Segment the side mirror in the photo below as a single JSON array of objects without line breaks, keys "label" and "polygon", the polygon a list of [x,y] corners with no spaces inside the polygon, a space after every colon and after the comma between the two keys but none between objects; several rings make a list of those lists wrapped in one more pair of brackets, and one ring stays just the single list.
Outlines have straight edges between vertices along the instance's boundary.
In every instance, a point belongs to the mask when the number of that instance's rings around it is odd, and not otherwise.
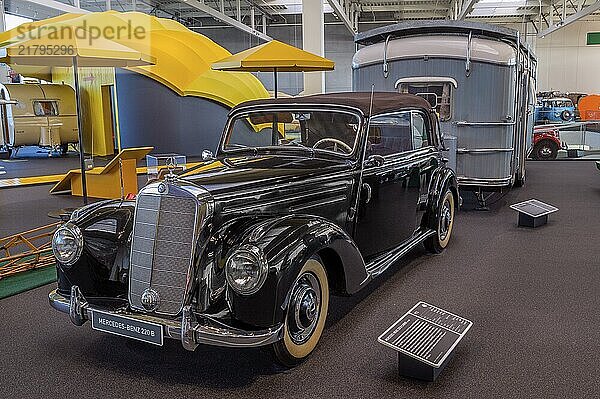
[{"label": "side mirror", "polygon": [[210,161],[215,159],[213,152],[207,149],[206,149],[202,151],[201,156],[202,160],[205,161]]},{"label": "side mirror", "polygon": [[371,155],[364,161],[364,166],[371,167],[378,167],[383,165],[385,161],[384,157],[380,155]]}]

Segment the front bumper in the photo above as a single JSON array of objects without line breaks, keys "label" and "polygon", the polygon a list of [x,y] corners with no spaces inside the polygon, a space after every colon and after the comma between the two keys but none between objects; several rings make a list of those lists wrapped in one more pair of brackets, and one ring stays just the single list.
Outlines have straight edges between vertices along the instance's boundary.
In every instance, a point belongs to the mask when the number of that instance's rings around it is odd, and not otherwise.
[{"label": "front bumper", "polygon": [[69,314],[71,321],[76,325],[81,325],[91,319],[93,310],[109,313],[137,320],[149,322],[162,325],[164,337],[180,340],[185,349],[193,351],[199,344],[203,344],[228,347],[257,347],[267,345],[278,341],[282,338],[283,324],[268,329],[252,331],[244,330],[229,326],[207,315],[197,315],[193,313],[190,306],[184,307],[181,318],[172,320],[141,313],[135,313],[126,309],[110,310],[92,305],[83,296],[77,286],[72,286],[70,299],[66,298],[54,290],[49,293],[49,302],[54,309]]}]

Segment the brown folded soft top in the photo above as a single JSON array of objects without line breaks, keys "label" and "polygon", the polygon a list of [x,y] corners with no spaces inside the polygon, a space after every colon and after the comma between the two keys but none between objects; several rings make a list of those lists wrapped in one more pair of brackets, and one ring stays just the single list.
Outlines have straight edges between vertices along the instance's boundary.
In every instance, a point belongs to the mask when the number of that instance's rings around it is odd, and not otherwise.
[{"label": "brown folded soft top", "polygon": [[418,96],[409,94],[403,94],[392,92],[374,92],[373,97],[372,112],[370,112],[371,106],[371,92],[340,92],[338,93],[331,93],[305,96],[254,100],[242,103],[233,108],[233,111],[245,107],[259,105],[275,106],[282,105],[335,105],[352,107],[361,111],[365,116],[383,114],[409,108],[417,108],[430,111],[432,106],[424,99]]}]

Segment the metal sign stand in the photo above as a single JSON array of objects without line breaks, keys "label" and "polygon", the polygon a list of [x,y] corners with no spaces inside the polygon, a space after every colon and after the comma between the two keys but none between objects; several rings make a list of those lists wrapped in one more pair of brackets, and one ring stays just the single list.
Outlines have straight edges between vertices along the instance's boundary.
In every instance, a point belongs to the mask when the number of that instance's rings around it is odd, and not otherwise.
[{"label": "metal sign stand", "polygon": [[473,323],[466,319],[424,302],[418,302],[413,308],[406,313],[384,332],[377,340],[384,345],[398,351],[398,367],[400,375],[427,381],[435,381],[452,357],[454,348],[470,329]]},{"label": "metal sign stand", "polygon": [[518,226],[535,228],[546,224],[548,220],[548,215],[557,211],[558,211],[558,208],[543,202],[536,199],[531,199],[526,201],[511,205],[510,208],[517,211],[519,215]]}]

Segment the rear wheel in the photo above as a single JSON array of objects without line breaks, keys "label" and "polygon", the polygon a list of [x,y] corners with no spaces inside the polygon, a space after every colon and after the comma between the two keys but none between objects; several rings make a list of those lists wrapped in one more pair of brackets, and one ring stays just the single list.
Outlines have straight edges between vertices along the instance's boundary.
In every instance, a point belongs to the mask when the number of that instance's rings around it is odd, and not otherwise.
[{"label": "rear wheel", "polygon": [[558,145],[550,140],[543,140],[535,144],[532,154],[534,159],[541,160],[549,160],[556,159],[558,152]]},{"label": "rear wheel", "polygon": [[328,310],[329,296],[329,289],[326,271],[320,258],[312,257],[305,263],[291,289],[289,303],[287,307],[284,326],[283,338],[272,345],[275,358],[278,362],[287,367],[292,367],[300,363],[310,355],[317,345],[323,331]]},{"label": "rear wheel", "polygon": [[451,191],[447,189],[444,194],[437,219],[437,224],[436,233],[427,239],[424,243],[425,246],[428,251],[434,253],[441,253],[447,246],[450,240],[452,231],[455,211],[455,204],[454,197]]},{"label": "rear wheel", "polygon": [[[10,159],[13,152],[13,148],[7,146],[5,147],[3,152],[0,152],[0,158],[6,159]],[[0,149],[1,151],[1,147]]]}]

